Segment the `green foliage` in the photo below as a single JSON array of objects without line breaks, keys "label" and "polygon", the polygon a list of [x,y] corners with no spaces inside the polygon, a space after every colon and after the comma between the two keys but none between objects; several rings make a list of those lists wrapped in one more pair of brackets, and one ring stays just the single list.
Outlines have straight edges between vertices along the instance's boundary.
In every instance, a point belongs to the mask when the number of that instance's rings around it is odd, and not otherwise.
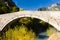
[{"label": "green foliage", "polygon": [[[23,25],[21,26],[15,26],[15,28],[13,29],[8,29],[8,31],[4,34],[2,38],[0,38],[2,40],[35,40],[36,38],[36,37],[35,33],[31,30],[30,31]],[[18,27],[20,28],[17,28]],[[5,37],[4,38],[4,36],[5,36]]]},{"label": "green foliage", "polygon": [[44,7],[43,8],[39,8],[38,11],[46,11],[48,9]]},{"label": "green foliage", "polygon": [[8,12],[8,10],[6,6],[3,6],[2,9],[3,12],[6,13]]},{"label": "green foliage", "polygon": [[46,32],[48,35],[49,36],[53,35],[52,34],[57,32],[57,30],[50,25],[49,26],[49,27]]},{"label": "green foliage", "polygon": [[22,8],[20,8],[19,11],[24,11],[24,9]]},{"label": "green foliage", "polygon": [[18,21],[24,24],[27,24],[32,21],[30,18],[24,17],[26,18],[22,18]]},{"label": "green foliage", "polygon": [[17,12],[18,11],[15,5],[13,8],[12,6],[11,12]]},{"label": "green foliage", "polygon": [[11,13],[11,12],[15,12],[19,11],[19,8],[11,1],[13,0],[8,1],[10,0],[4,1],[6,0],[0,0],[0,14]]}]

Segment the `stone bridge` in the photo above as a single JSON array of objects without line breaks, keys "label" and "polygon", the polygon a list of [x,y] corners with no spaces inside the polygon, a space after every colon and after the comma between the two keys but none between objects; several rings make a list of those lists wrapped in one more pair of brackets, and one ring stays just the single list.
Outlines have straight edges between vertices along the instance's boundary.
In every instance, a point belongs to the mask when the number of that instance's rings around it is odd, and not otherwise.
[{"label": "stone bridge", "polygon": [[38,18],[46,22],[47,22],[52,25],[59,31],[60,31],[60,11],[18,11],[20,12],[9,13],[0,15],[0,31],[10,22],[15,19],[22,17],[31,17]]}]

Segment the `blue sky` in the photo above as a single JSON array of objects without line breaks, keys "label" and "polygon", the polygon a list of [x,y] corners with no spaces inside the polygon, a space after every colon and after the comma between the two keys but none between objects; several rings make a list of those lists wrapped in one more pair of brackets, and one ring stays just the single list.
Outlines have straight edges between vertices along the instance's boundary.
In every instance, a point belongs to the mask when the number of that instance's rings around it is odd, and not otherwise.
[{"label": "blue sky", "polygon": [[60,0],[14,0],[12,1],[16,3],[15,4],[18,6],[16,7],[22,8],[26,10],[37,10],[38,8],[47,7],[51,5],[51,4],[58,3],[60,4]]}]

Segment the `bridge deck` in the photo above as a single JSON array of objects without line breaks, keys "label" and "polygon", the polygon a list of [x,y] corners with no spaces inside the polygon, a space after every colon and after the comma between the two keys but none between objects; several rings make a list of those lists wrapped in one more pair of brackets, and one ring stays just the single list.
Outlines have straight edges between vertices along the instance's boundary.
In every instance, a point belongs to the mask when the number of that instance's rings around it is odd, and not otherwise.
[{"label": "bridge deck", "polygon": [[46,22],[47,22],[52,25],[58,30],[60,31],[60,11],[19,11],[21,12],[17,12],[5,14],[0,15],[0,32],[8,23],[17,18],[24,17],[33,17],[38,18]]}]

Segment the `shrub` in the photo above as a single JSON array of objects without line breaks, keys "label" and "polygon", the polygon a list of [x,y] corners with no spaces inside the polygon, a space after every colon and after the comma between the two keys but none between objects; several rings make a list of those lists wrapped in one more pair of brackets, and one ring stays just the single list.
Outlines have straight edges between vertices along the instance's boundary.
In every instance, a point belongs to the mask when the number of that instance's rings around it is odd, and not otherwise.
[{"label": "shrub", "polygon": [[6,32],[1,39],[2,40],[35,40],[36,38],[35,34],[32,30],[28,30],[24,25],[20,26],[17,26],[13,29],[9,28],[7,32],[6,30]]}]

